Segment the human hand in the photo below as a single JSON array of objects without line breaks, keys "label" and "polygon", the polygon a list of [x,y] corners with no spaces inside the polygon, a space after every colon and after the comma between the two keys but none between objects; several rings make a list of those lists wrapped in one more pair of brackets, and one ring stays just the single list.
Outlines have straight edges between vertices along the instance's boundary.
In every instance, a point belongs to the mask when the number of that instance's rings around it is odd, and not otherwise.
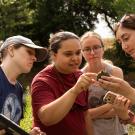
[{"label": "human hand", "polygon": [[35,127],[30,131],[30,135],[46,135],[46,133],[41,131],[39,127]]},{"label": "human hand", "polygon": [[5,129],[0,129],[0,135],[5,135],[6,132]]},{"label": "human hand", "polygon": [[129,101],[126,97],[119,95],[115,98],[113,105],[113,107],[116,113],[119,117],[120,118],[123,120],[125,120],[129,119],[128,111],[129,107],[131,104],[130,99]]},{"label": "human hand", "polygon": [[78,80],[74,87],[74,92],[78,93],[78,94],[83,91],[88,89],[89,86],[96,81],[97,74],[95,73],[85,73],[81,75]]},{"label": "human hand", "polygon": [[113,92],[118,93],[126,97],[130,98],[130,96],[128,96],[133,94],[131,94],[132,92],[132,88],[129,84],[128,82],[124,81],[124,80],[113,76],[109,77],[105,76],[102,76],[101,79],[98,80],[99,83],[102,88],[103,86],[103,88]]}]

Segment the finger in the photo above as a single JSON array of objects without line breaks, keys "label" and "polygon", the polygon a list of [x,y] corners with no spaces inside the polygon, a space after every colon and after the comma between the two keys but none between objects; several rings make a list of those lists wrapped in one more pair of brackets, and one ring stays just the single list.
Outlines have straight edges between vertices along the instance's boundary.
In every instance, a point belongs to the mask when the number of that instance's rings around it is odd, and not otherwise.
[{"label": "finger", "polygon": [[128,110],[131,104],[131,101],[127,99],[127,101],[125,105],[125,106]]},{"label": "finger", "polygon": [[41,135],[46,135],[46,133],[45,132],[41,132]]},{"label": "finger", "polygon": [[122,96],[118,95],[116,99],[116,104],[119,106],[121,106],[122,98]]},{"label": "finger", "polygon": [[30,132],[31,135],[38,134],[41,132],[39,127],[34,127]]},{"label": "finger", "polygon": [[100,83],[101,87],[106,88],[110,90],[112,89],[112,91],[115,87],[117,90],[118,84],[116,83],[111,82],[101,79],[99,79],[99,85]]},{"label": "finger", "polygon": [[127,108],[128,110],[129,103],[127,98],[123,96],[119,96],[118,101],[120,107],[124,107],[126,109]]},{"label": "finger", "polygon": [[0,135],[4,135],[6,133],[5,129],[0,129]]},{"label": "finger", "polygon": [[128,99],[127,98],[123,96],[122,99],[122,103],[125,105],[127,103]]},{"label": "finger", "polygon": [[97,76],[97,74],[95,73],[85,73],[85,77],[86,76],[89,78],[96,80]]},{"label": "finger", "polygon": [[96,78],[94,74],[94,77],[93,75],[85,74],[87,73],[83,74],[83,76],[86,80],[90,82],[91,80]]},{"label": "finger", "polygon": [[121,79],[113,76],[107,77],[109,76],[101,76],[101,79],[111,82],[118,83],[122,80]]},{"label": "finger", "polygon": [[89,85],[89,81],[88,83],[85,79],[85,81],[81,82],[81,89],[86,90],[87,90],[90,84]]}]

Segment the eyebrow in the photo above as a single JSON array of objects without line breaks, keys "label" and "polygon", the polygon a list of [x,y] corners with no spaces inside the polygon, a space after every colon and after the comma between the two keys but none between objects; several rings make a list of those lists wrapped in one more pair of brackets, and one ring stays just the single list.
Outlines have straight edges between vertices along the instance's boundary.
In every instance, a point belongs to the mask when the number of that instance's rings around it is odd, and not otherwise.
[{"label": "eyebrow", "polygon": [[119,43],[121,43],[120,38],[124,39],[122,38],[127,34],[129,33],[124,33],[120,36],[121,37],[115,40]]},{"label": "eyebrow", "polygon": [[121,39],[122,38],[129,33],[124,33],[121,35]]},{"label": "eyebrow", "polygon": [[[74,50],[66,50],[63,52],[71,52],[76,51]],[[79,50],[76,50],[77,51],[81,51],[81,49],[77,49]]]},{"label": "eyebrow", "polygon": [[88,45],[87,45],[83,48],[90,48],[96,46],[103,46],[100,44],[94,44],[90,46]]}]

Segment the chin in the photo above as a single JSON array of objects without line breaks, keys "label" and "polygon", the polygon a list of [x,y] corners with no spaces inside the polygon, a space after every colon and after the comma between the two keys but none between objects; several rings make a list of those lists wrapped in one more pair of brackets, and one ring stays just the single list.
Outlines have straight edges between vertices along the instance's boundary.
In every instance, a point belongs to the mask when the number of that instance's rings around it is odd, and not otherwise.
[{"label": "chin", "polygon": [[25,69],[23,73],[29,73],[31,70],[32,69]]},{"label": "chin", "polygon": [[131,57],[134,59],[132,60],[135,60],[135,56]]},{"label": "chin", "polygon": [[76,68],[72,69],[71,73],[72,73],[78,70],[80,68]]},{"label": "chin", "polygon": [[135,61],[135,54],[131,55],[130,55]]}]

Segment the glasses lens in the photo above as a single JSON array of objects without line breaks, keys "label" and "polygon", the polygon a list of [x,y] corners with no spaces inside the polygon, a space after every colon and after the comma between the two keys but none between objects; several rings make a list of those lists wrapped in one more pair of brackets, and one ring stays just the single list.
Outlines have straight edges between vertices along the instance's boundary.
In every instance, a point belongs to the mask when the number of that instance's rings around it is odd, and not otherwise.
[{"label": "glasses lens", "polygon": [[101,48],[103,47],[100,45],[96,45],[92,47],[90,47],[83,49],[83,53],[84,52],[88,53],[92,51],[96,52],[97,51]]}]

